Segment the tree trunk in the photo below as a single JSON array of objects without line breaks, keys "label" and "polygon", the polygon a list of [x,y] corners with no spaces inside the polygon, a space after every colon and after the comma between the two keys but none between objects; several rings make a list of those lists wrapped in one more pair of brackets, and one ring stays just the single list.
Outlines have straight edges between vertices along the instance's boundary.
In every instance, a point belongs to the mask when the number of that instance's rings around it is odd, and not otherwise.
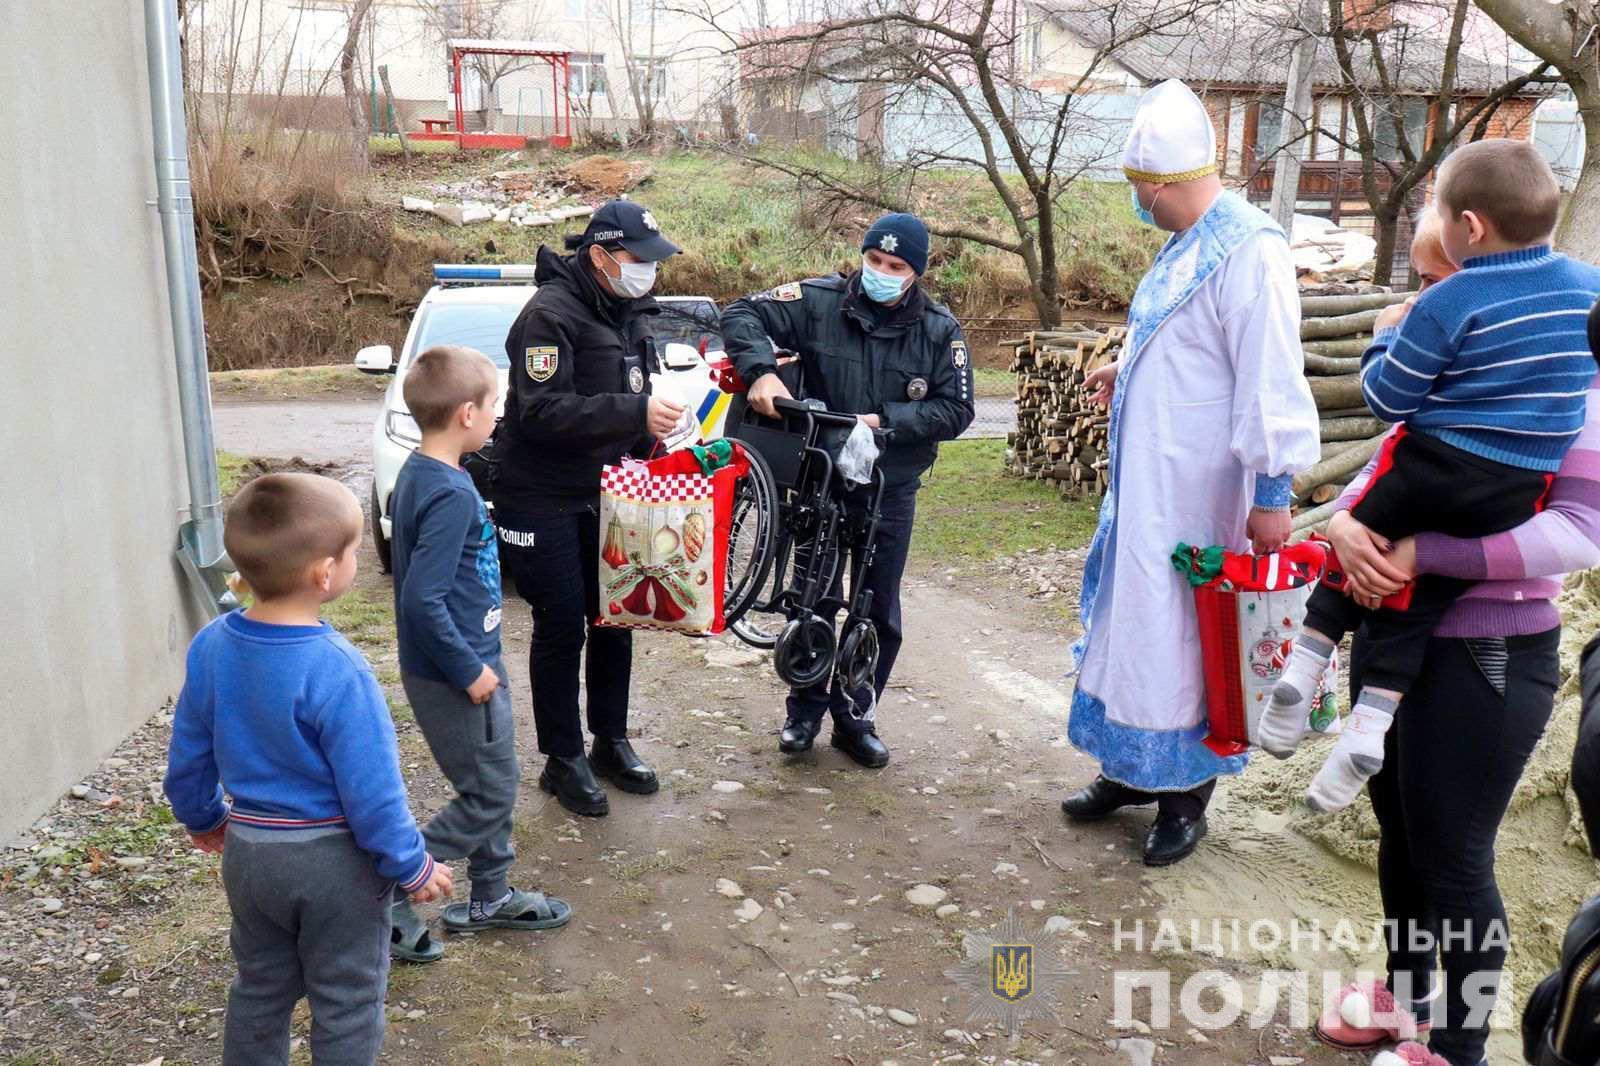
[{"label": "tree trunk", "polygon": [[1379,286],[1386,286],[1391,284],[1398,223],[1398,212],[1385,209],[1374,216],[1374,234],[1376,243],[1373,284]]},{"label": "tree trunk", "polygon": [[1585,156],[1578,180],[1557,230],[1556,243],[1560,249],[1576,256],[1589,258],[1600,245],[1600,87],[1590,82],[1568,81],[1578,101],[1579,112],[1585,127]]},{"label": "tree trunk", "polygon": [[347,112],[351,128],[351,154],[353,162],[363,170],[369,163],[368,149],[369,126],[364,103],[365,96],[356,84],[355,67],[363,25],[373,0],[357,0],[352,12],[341,55],[340,70]]}]

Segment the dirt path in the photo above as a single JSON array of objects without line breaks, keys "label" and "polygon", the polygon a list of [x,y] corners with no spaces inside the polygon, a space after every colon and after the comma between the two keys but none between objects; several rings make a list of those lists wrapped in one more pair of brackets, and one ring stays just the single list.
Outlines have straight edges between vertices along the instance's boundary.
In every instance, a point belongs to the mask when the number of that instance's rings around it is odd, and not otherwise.
[{"label": "dirt path", "polygon": [[218,448],[241,455],[284,458],[299,457],[309,462],[346,464],[356,473],[369,473],[372,465],[372,430],[382,406],[382,396],[372,397],[274,401],[221,399],[213,404],[213,419]]}]

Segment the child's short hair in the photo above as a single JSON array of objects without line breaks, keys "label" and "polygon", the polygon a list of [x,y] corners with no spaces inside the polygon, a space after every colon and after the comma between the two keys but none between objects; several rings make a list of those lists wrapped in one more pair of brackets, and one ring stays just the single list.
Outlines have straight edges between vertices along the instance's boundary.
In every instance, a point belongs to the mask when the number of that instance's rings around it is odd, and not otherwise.
[{"label": "child's short hair", "polygon": [[1532,144],[1502,138],[1478,141],[1459,148],[1441,166],[1438,179],[1438,197],[1441,205],[1454,218],[1469,210],[1491,222],[1501,238],[1514,244],[1529,245],[1545,240],[1554,232],[1560,207],[1560,189],[1551,168]]},{"label": "child's short hair", "polygon": [[408,369],[403,384],[403,398],[413,418],[423,431],[443,429],[463,403],[481,403],[487,393],[497,389],[498,377],[494,364],[484,353],[468,347],[442,344],[426,350],[419,355]]},{"label": "child's short hair", "polygon": [[273,599],[296,592],[307,568],[321,559],[339,556],[360,537],[362,518],[361,506],[347,487],[329,477],[305,473],[277,473],[264,475],[247,483],[233,499],[225,515],[224,541],[227,552],[240,575],[259,599]]}]

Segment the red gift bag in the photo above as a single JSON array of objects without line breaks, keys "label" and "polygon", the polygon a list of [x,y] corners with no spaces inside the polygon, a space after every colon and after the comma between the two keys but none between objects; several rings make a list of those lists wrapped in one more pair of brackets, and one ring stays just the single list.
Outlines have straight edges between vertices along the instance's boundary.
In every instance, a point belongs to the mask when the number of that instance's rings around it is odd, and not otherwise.
[{"label": "red gift bag", "polygon": [[[1246,752],[1255,742],[1257,723],[1283,671],[1300,632],[1308,599],[1326,566],[1327,546],[1309,540],[1263,557],[1179,544],[1172,561],[1194,587],[1206,688],[1209,732],[1203,743],[1221,757]],[[1333,658],[1314,698],[1308,728],[1320,732],[1330,731],[1336,721],[1337,659]]]},{"label": "red gift bag", "polygon": [[723,608],[732,509],[738,480],[748,472],[749,462],[735,444],[730,461],[707,474],[696,449],[686,449],[649,461],[628,460],[602,469],[600,521],[603,539],[599,558],[600,612],[596,624],[632,628],[659,629],[701,635],[721,633],[726,625]]}]

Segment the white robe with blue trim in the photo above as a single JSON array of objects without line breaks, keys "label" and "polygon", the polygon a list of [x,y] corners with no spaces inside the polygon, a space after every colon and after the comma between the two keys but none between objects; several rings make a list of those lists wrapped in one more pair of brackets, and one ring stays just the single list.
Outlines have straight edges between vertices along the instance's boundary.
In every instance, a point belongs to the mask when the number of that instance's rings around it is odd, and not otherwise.
[{"label": "white robe with blue trim", "polygon": [[1081,614],[1086,633],[1074,649],[1079,673],[1068,727],[1072,744],[1099,759],[1105,777],[1148,791],[1183,791],[1244,767],[1246,757],[1219,758],[1200,743],[1206,732],[1204,681],[1193,591],[1169,560],[1178,542],[1248,551],[1245,524],[1258,477],[1279,479],[1316,463],[1320,454],[1318,415],[1303,373],[1298,286],[1286,239],[1269,218],[1231,193],[1224,193],[1193,228],[1170,239],[1136,292],[1111,411],[1110,484],[1086,565]]}]

